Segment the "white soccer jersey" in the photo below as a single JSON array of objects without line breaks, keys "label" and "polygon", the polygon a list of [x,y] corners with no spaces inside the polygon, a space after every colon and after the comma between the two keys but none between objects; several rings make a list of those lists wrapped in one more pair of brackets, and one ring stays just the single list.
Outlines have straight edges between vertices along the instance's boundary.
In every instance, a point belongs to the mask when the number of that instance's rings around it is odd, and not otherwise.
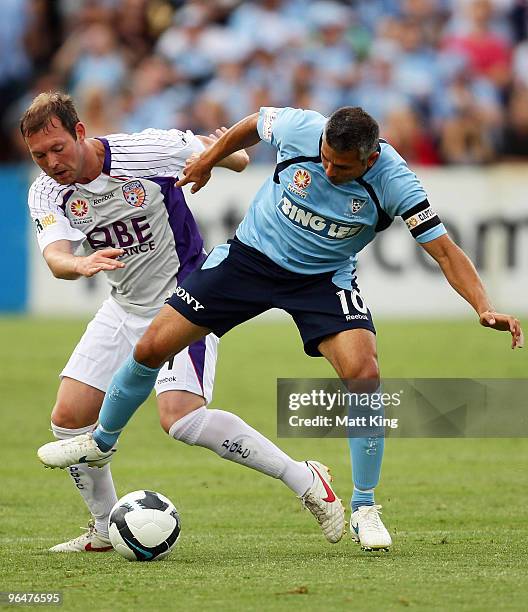
[{"label": "white soccer jersey", "polygon": [[53,242],[64,239],[73,243],[79,254],[86,255],[107,247],[123,248],[125,252],[121,259],[126,264],[124,268],[106,273],[114,298],[126,311],[145,316],[153,316],[176,286],[176,277],[181,280],[204,259],[203,241],[180,188],[175,187],[174,183],[191,153],[203,151],[203,144],[189,131],[148,129],[136,134],[114,134],[99,139],[105,147],[103,171],[95,180],[87,184],[61,185],[42,172],[29,189],[29,208],[36,227],[38,242],[41,250]]}]

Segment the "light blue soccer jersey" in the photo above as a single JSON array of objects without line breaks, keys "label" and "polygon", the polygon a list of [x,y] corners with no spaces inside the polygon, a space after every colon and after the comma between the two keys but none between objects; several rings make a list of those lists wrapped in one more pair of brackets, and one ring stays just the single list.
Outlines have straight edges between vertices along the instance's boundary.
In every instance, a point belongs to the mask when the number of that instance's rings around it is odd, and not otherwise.
[{"label": "light blue soccer jersey", "polygon": [[375,238],[377,232],[389,226],[395,216],[402,216],[416,241],[424,244],[447,232],[430,206],[425,192],[416,176],[393,147],[383,141],[379,144],[380,156],[371,168],[361,177],[346,184],[334,185],[327,178],[320,159],[320,145],[326,118],[317,112],[290,108],[262,107],[259,114],[258,129],[260,137],[277,148],[277,165],[274,175],[267,179],[254,198],[249,210],[236,232],[237,237],[244,243],[262,252],[280,266],[303,275],[335,271],[334,282],[343,287],[350,287],[358,253]]}]

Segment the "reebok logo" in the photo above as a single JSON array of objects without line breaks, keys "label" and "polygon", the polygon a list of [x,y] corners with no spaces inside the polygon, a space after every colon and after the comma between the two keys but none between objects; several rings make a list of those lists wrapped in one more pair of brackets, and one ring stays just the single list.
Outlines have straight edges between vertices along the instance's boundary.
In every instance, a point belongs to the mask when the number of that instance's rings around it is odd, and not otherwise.
[{"label": "reebok logo", "polygon": [[183,383],[182,379],[178,379],[177,377],[173,376],[169,376],[162,378],[158,378],[156,381],[156,386],[158,386],[167,383],[174,382],[179,383]]},{"label": "reebok logo", "polygon": [[99,198],[95,198],[93,201],[94,206],[102,203],[114,197],[115,190],[111,192],[107,194],[106,194]]},{"label": "reebok logo", "polygon": [[175,295],[177,296],[190,306],[192,306],[195,311],[197,311],[205,307],[192,296],[182,287],[178,286],[175,291]]}]

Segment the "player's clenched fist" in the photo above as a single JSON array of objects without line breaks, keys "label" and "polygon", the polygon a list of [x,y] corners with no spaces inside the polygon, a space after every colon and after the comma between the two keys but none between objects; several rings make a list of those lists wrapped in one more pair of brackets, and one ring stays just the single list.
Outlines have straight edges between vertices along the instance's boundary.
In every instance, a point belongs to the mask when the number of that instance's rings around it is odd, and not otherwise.
[{"label": "player's clenched fist", "polygon": [[76,258],[76,273],[85,277],[90,277],[101,271],[109,271],[125,267],[125,264],[117,259],[119,257],[124,253],[123,249],[110,248],[106,248],[95,252],[88,256]]}]

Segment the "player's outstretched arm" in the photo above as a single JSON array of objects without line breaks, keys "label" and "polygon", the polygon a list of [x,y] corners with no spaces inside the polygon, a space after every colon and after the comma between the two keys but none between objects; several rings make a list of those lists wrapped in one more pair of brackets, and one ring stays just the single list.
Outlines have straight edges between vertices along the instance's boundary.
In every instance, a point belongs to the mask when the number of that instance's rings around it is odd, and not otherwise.
[{"label": "player's outstretched arm", "polygon": [[502,331],[510,331],[512,338],[511,348],[522,348],[524,342],[522,330],[518,319],[513,316],[496,312],[489,300],[482,282],[473,264],[464,252],[446,234],[421,245],[438,263],[449,283],[474,309],[478,314],[481,325]]},{"label": "player's outstretched arm", "polygon": [[247,148],[256,144],[261,140],[257,130],[258,113],[256,113],[243,119],[228,130],[208,149],[195,160],[190,159],[183,172],[184,177],[175,184],[180,187],[193,182],[191,190],[192,194],[198,192],[210,179],[212,168],[225,158],[237,151]]},{"label": "player's outstretched arm", "polygon": [[[246,168],[249,163],[249,157],[246,151],[243,149],[233,153],[220,161],[215,165],[218,167],[222,167],[237,172],[241,172]],[[229,130],[225,127],[219,128],[213,133],[208,136],[198,135],[197,138],[203,143],[206,148],[208,148],[218,140],[222,135]],[[195,154],[187,161],[189,162],[198,158],[201,154]]]},{"label": "player's outstretched arm", "polygon": [[88,256],[77,256],[73,254],[71,241],[65,240],[58,240],[48,245],[44,250],[43,255],[51,271],[56,278],[68,280],[74,280],[82,276],[86,277],[90,277],[101,271],[107,271],[125,267],[124,263],[117,260],[117,258],[124,253],[123,249],[107,248],[95,252]]}]

